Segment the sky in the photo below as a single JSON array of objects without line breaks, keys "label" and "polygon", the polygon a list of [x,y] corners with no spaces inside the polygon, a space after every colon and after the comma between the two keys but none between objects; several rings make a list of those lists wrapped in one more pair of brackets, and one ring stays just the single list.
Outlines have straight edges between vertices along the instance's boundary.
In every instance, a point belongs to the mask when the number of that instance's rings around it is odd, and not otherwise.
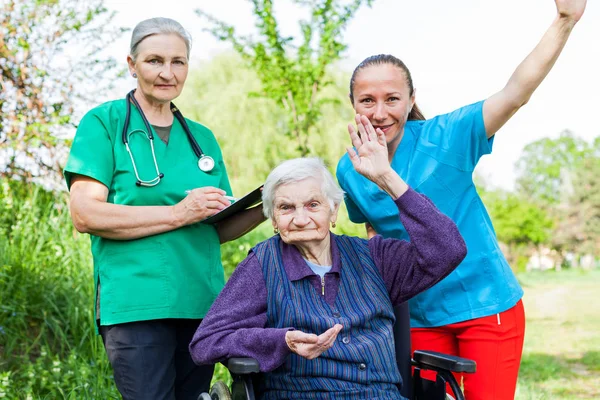
[{"label": "sky", "polygon": [[[339,66],[350,73],[362,59],[374,54],[389,53],[403,60],[410,70],[416,90],[417,103],[427,117],[443,114],[488,97],[502,89],[517,66],[537,44],[556,16],[554,0],[420,0],[416,1],[394,0],[375,0],[371,8],[361,7],[343,34],[348,47]],[[600,0],[590,0],[583,18],[572,33],[570,39],[553,69],[526,105],[497,133],[492,154],[482,158],[476,170],[489,186],[513,190],[515,177],[514,165],[526,144],[545,137],[555,138],[566,128],[590,142],[600,134],[600,129],[595,120],[600,113]],[[191,66],[230,49],[228,44],[219,42],[202,29],[207,25],[193,11],[200,9],[235,26],[239,33],[252,34],[255,30],[250,0],[105,0],[105,5],[118,13],[112,24],[132,28],[143,19],[159,16],[176,19],[191,33],[193,40]],[[275,0],[275,13],[284,34],[297,35],[297,23],[304,13],[290,0]],[[125,64],[130,38],[130,31],[110,47],[110,54]],[[131,79],[124,83],[123,93],[135,83]]]}]

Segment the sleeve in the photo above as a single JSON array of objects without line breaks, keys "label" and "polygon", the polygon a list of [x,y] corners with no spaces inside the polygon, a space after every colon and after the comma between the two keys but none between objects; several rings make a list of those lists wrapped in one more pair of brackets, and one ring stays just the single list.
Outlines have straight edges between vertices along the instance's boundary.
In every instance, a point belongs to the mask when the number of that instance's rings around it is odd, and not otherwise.
[{"label": "sleeve", "polygon": [[261,372],[269,372],[283,364],[290,351],[285,340],[285,334],[293,328],[278,329],[265,327],[267,322],[267,290],[260,264],[253,252],[248,257],[238,265],[222,292],[217,298],[197,330],[189,346],[190,353],[195,364],[210,364],[223,361],[233,357],[248,357],[255,358],[259,363]]},{"label": "sleeve", "polygon": [[114,170],[114,164],[113,145],[109,135],[109,128],[96,112],[90,110],[82,119],[77,129],[66,165],[64,171],[65,180],[70,190],[73,175],[84,175],[99,181],[110,189],[113,178]]},{"label": "sleeve", "polygon": [[368,244],[372,257],[382,276],[393,304],[398,305],[431,287],[452,272],[466,256],[466,245],[454,222],[438,210],[427,197],[410,189],[395,201],[400,213],[400,219],[410,237],[410,242],[393,238],[385,239],[379,234],[369,240]]},{"label": "sleeve", "polygon": [[434,152],[434,157],[440,161],[449,163],[462,170],[473,171],[479,160],[483,155],[491,153],[494,137],[487,139],[483,118],[483,106],[484,100],[476,103],[463,107],[450,113],[438,116],[426,121],[421,132],[421,138],[427,143],[435,146],[428,151]]},{"label": "sleeve", "polygon": [[336,172],[336,176],[338,180],[340,186],[344,192],[344,201],[348,214],[350,221],[357,224],[369,222],[366,218],[352,198],[351,193],[345,180],[344,173],[344,169],[343,164],[347,161],[343,158],[338,165]]},{"label": "sleeve", "polygon": [[355,203],[347,193],[344,196],[344,201],[348,214],[349,218],[352,222],[357,224],[364,223],[368,222],[367,218],[363,214]]}]

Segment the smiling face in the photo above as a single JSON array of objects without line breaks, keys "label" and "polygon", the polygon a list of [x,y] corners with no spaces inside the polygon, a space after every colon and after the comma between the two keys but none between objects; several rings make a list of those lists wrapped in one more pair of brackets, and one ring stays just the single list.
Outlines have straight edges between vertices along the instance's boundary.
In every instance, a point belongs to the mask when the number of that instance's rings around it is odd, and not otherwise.
[{"label": "smiling face", "polygon": [[415,102],[415,93],[411,94],[404,71],[395,65],[385,63],[366,67],[360,70],[355,77],[353,88],[353,106],[357,114],[365,115],[375,128],[380,128],[385,134],[389,151],[394,152],[401,138],[408,116]]},{"label": "smiling face", "polygon": [[188,56],[185,41],[179,36],[175,34],[156,34],[143,39],[138,46],[138,53],[135,63],[129,55],[128,60],[130,72],[137,74],[138,88],[148,101],[154,103],[168,103],[180,95],[188,73]]},{"label": "smiling face", "polygon": [[328,200],[322,192],[322,184],[316,179],[310,178],[298,182],[286,184],[277,188],[274,198],[272,223],[279,231],[282,239],[286,244],[301,245],[318,244],[328,236],[330,223],[336,222],[338,207],[332,210]]}]

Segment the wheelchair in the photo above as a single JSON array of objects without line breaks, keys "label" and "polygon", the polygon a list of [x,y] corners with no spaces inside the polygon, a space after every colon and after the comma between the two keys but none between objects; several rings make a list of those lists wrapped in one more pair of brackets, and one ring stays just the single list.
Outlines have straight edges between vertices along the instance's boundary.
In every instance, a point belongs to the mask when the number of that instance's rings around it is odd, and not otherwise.
[{"label": "wheelchair", "polygon": [[[473,373],[477,370],[475,361],[455,356],[435,352],[416,350],[411,359],[410,324],[408,302],[395,308],[396,323],[394,325],[394,334],[396,358],[400,374],[403,378],[403,384],[400,390],[402,396],[412,400],[438,400],[453,399],[446,395],[446,383],[452,388],[456,400],[465,400],[464,395],[453,373]],[[253,358],[231,358],[224,363],[230,372],[233,380],[230,388],[222,381],[216,382],[210,390],[210,393],[202,393],[197,400],[254,400],[258,398],[260,385],[260,378],[259,363]],[[422,370],[432,370],[437,372],[436,381],[425,380],[421,376]],[[413,367],[415,372],[410,374]],[[412,379],[405,379],[412,375]]]}]

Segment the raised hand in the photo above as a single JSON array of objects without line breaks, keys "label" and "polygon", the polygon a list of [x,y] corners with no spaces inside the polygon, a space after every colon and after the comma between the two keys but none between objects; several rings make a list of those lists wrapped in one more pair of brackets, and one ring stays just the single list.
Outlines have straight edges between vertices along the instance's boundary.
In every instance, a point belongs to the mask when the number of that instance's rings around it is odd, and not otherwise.
[{"label": "raised hand", "polygon": [[320,335],[310,334],[300,331],[288,331],[285,336],[286,343],[292,352],[310,360],[319,357],[324,352],[333,346],[338,334],[344,326],[337,324]]},{"label": "raised hand", "polygon": [[357,114],[355,119],[358,132],[351,123],[348,126],[348,131],[354,148],[347,147],[348,154],[353,165],[357,172],[369,179],[375,182],[384,174],[389,172],[391,168],[389,160],[386,140],[385,135],[379,128],[375,130],[367,117]]},{"label": "raised hand", "polygon": [[557,11],[560,17],[570,19],[574,22],[578,22],[581,18],[583,14],[586,7],[587,0],[555,0]]}]

